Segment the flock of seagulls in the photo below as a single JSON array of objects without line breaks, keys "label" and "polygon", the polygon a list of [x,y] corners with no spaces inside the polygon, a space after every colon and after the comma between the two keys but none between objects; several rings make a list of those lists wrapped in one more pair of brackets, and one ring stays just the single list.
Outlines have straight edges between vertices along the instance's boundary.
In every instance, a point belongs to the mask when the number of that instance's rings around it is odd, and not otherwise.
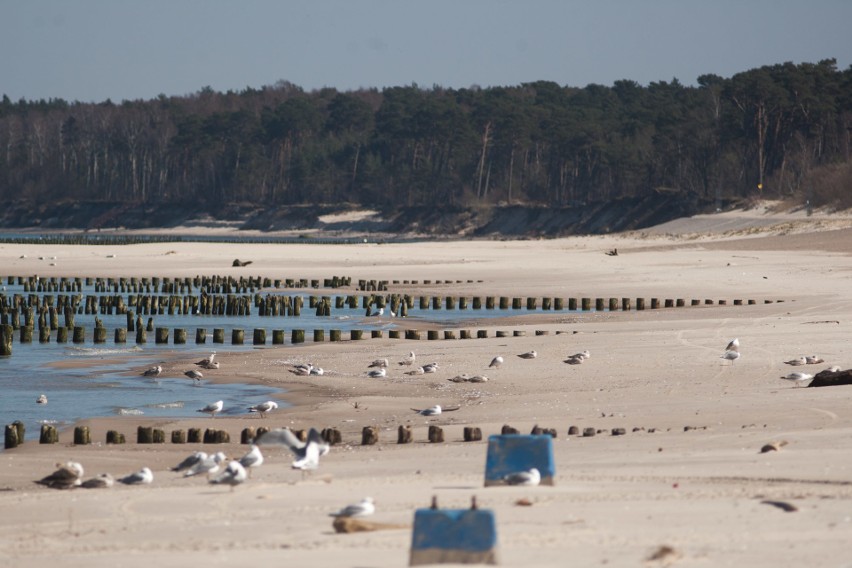
[{"label": "flock of seagulls", "polygon": [[[819,364],[826,362],[823,358],[816,355],[804,355],[782,362],[790,366],[799,366]],[[814,374],[809,373],[802,371],[794,371],[780,377],[780,379],[789,381],[799,386],[803,385],[814,378]],[[727,345],[723,354],[720,358],[730,361],[732,365],[740,356],[740,342],[738,338],[734,338]],[[831,372],[839,372],[841,367],[833,366],[825,370]]]}]

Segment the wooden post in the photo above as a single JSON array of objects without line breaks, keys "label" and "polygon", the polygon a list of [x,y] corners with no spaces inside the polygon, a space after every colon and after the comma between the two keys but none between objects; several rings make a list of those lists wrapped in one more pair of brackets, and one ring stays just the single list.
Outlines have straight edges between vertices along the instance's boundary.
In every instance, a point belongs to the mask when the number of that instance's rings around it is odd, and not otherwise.
[{"label": "wooden post", "polygon": [[472,300],[472,306],[474,310],[478,310],[482,309],[482,301],[481,297],[475,296]]},{"label": "wooden post", "polygon": [[34,332],[34,328],[31,326],[25,326],[20,326],[20,343],[25,344],[33,343],[32,342]]},{"label": "wooden post", "polygon": [[455,331],[451,330],[444,330],[443,334],[443,338],[446,340],[452,340],[456,339],[456,336]]},{"label": "wooden post", "polygon": [[73,334],[72,339],[73,343],[78,344],[85,342],[85,328],[81,326],[75,326],[73,329]]},{"label": "wooden post", "polygon": [[187,330],[184,328],[175,328],[174,333],[174,338],[173,340],[175,345],[181,345],[186,344],[187,336]]},{"label": "wooden post", "polygon": [[378,428],[374,426],[365,426],[362,430],[362,445],[375,445],[378,441]]},{"label": "wooden post", "polygon": [[266,330],[261,328],[255,328],[253,331],[253,345],[266,345]]},{"label": "wooden post", "polygon": [[664,306],[665,304],[665,308],[670,308],[674,307],[674,300],[672,299],[665,299]]},{"label": "wooden post", "polygon": [[137,444],[153,444],[153,427],[139,426],[137,428]]},{"label": "wooden post", "polygon": [[481,441],[482,439],[482,430],[478,427],[464,427],[464,442]]},{"label": "wooden post", "polygon": [[438,330],[428,330],[427,333],[427,339],[430,340],[438,340],[439,338],[439,334]]},{"label": "wooden post", "polygon": [[244,329],[232,329],[232,337],[231,341],[232,345],[244,345]]},{"label": "wooden post", "polygon": [[313,341],[316,343],[320,343],[324,342],[324,330],[322,329],[314,329],[313,332]]},{"label": "wooden post", "polygon": [[396,329],[394,330],[389,330],[388,335],[389,339],[400,339],[400,330]]},{"label": "wooden post", "polygon": [[471,332],[472,334],[471,330],[460,330],[460,339],[471,339],[472,337]]},{"label": "wooden post", "polygon": [[363,339],[363,330],[359,330],[353,329],[354,330],[350,330],[350,339],[353,340],[359,340]]},{"label": "wooden post", "polygon": [[152,443],[161,444],[165,443],[165,434],[164,430],[160,429],[154,428],[152,432]]},{"label": "wooden post", "polygon": [[86,445],[91,444],[90,433],[88,426],[77,426],[74,430],[73,440],[74,445]]},{"label": "wooden post", "polygon": [[40,434],[40,444],[53,444],[58,443],[58,434],[55,426],[50,425],[46,424],[42,424]]},{"label": "wooden post", "polygon": [[621,300],[622,307],[622,311],[630,311],[631,309],[631,302],[630,298],[624,297]]},{"label": "wooden post", "polygon": [[197,328],[196,331],[196,338],[195,340],[196,344],[202,344],[206,343],[206,328]]},{"label": "wooden post", "polygon": [[202,434],[200,428],[189,428],[187,434],[187,443],[193,444],[194,443],[202,443]]},{"label": "wooden post", "polygon": [[[136,344],[145,344],[147,339],[146,338],[147,333],[145,328],[141,326],[137,326],[136,331]],[[59,342],[59,338],[57,338],[57,342]]]},{"label": "wooden post", "polygon": [[342,443],[342,435],[339,429],[333,428],[326,428],[321,431],[321,436],[324,441],[330,445],[337,445]]},{"label": "wooden post", "polygon": [[184,430],[171,430],[171,443],[176,444],[185,444],[187,440],[186,433]]},{"label": "wooden post", "polygon": [[420,331],[418,330],[405,330],[405,339],[410,340],[420,340]]},{"label": "wooden post", "polygon": [[578,307],[578,302],[577,298],[569,298],[568,303],[568,310],[571,311],[577,311]]},{"label": "wooden post", "polygon": [[413,438],[411,426],[403,425],[398,426],[398,444],[406,444],[411,443]]},{"label": "wooden post", "polygon": [[341,330],[337,329],[331,329],[330,332],[330,341],[334,342],[338,342],[341,341]]},{"label": "wooden post", "polygon": [[526,309],[529,310],[536,310],[537,308],[537,298],[533,297],[528,297],[526,300]]},{"label": "wooden post", "polygon": [[223,328],[214,328],[213,333],[213,343],[217,343],[222,344],[224,343],[225,332]]},{"label": "wooden post", "polygon": [[502,310],[507,310],[509,307],[509,298],[507,297],[500,297],[499,300],[499,309]]},{"label": "wooden post", "polygon": [[4,449],[12,449],[18,446],[21,442],[18,437],[18,429],[12,424],[7,424],[5,427],[5,434]]},{"label": "wooden post", "polygon": [[618,299],[616,298],[609,298],[609,311],[617,311],[619,306]]},{"label": "wooden post", "polygon": [[430,443],[444,443],[444,434],[443,429],[435,425],[430,425],[428,431],[428,439]]},{"label": "wooden post", "polygon": [[0,327],[0,356],[12,356],[12,343],[14,330],[13,326],[6,324],[2,324]]},{"label": "wooden post", "polygon": [[106,434],[106,444],[125,444],[126,442],[125,435],[121,433],[114,430],[109,430]]},{"label": "wooden post", "polygon": [[643,298],[637,298],[636,301],[636,309],[637,311],[641,311],[645,309],[645,299]]},{"label": "wooden post", "polygon": [[501,431],[501,435],[509,435],[520,434],[519,430],[507,424],[505,424],[504,426],[503,424]]},{"label": "wooden post", "polygon": [[486,299],[486,309],[490,310],[495,308],[495,298],[491,296],[487,296]]},{"label": "wooden post", "polygon": [[169,329],[164,327],[157,327],[155,333],[155,344],[167,344],[169,337]]},{"label": "wooden post", "polygon": [[241,444],[252,444],[256,437],[256,432],[254,427],[245,427],[241,432]]},{"label": "wooden post", "polygon": [[373,329],[375,330],[371,330],[371,338],[382,338],[383,336],[383,330],[379,329]]},{"label": "wooden post", "polygon": [[100,326],[94,327],[93,338],[95,344],[101,344],[106,342],[107,332],[107,328]]},{"label": "wooden post", "polygon": [[127,329],[120,327],[114,330],[114,343],[118,344],[122,344],[126,343],[127,337]]},{"label": "wooden post", "polygon": [[484,338],[488,338],[488,331],[486,330],[477,330],[477,338],[480,339]]}]

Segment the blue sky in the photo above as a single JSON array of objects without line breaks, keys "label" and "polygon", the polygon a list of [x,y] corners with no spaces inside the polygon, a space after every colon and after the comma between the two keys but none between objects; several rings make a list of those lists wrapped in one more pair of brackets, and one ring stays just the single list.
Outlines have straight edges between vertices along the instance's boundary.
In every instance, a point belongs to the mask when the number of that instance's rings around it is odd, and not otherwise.
[{"label": "blue sky", "polygon": [[692,86],[700,74],[713,73],[726,77],[762,65],[836,58],[840,70],[852,65],[852,0],[815,0],[809,3],[786,0],[453,0],[228,0],[0,0],[0,92],[15,100],[49,98],[83,101],[150,99],[160,94],[185,96],[207,86],[219,91],[257,88],[284,80],[310,90],[328,86],[342,90],[412,84],[449,87],[513,85],[541,79],[579,88],[590,83],[609,85],[624,78],[644,84],[675,79]]}]

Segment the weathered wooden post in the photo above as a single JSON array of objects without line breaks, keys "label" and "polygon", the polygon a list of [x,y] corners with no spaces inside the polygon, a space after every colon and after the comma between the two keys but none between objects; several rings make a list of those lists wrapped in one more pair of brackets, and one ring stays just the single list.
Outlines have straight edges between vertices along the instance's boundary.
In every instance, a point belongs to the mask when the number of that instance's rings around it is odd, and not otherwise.
[{"label": "weathered wooden post", "polygon": [[225,331],[223,328],[213,328],[213,343],[217,343],[222,344],[224,343]]},{"label": "weathered wooden post", "polygon": [[244,329],[233,329],[232,334],[231,345],[244,345]]},{"label": "weathered wooden post", "polygon": [[428,431],[428,439],[430,443],[444,443],[444,434],[443,429],[438,426],[434,425],[430,425]]},{"label": "weathered wooden post", "polygon": [[341,330],[337,329],[331,329],[330,332],[330,341],[333,342],[337,342],[341,341]]},{"label": "weathered wooden post", "polygon": [[362,445],[375,445],[378,441],[378,428],[374,426],[365,426],[362,430]]},{"label": "weathered wooden post", "polygon": [[5,432],[4,449],[12,449],[18,446],[23,440],[20,440],[18,436],[18,429],[12,424],[7,424],[5,427]]},{"label": "weathered wooden post", "polygon": [[74,445],[86,445],[91,444],[90,431],[88,426],[77,426],[74,430],[73,441]]},{"label": "weathered wooden post", "polygon": [[253,345],[266,345],[266,329],[260,328],[255,328],[253,331]]},{"label": "weathered wooden post", "polygon": [[127,329],[121,327],[114,329],[114,344],[122,344],[126,343],[127,337]]},{"label": "weathered wooden post", "polygon": [[169,329],[164,327],[157,327],[155,334],[155,344],[167,344],[169,339]]},{"label": "weathered wooden post", "polygon": [[73,329],[72,341],[76,344],[85,343],[85,327],[81,326],[75,326]]},{"label": "weathered wooden post", "polygon": [[187,440],[186,439],[186,431],[178,429],[180,430],[171,430],[171,443],[176,444],[185,444]]},{"label": "weathered wooden post", "polygon": [[106,444],[126,444],[126,439],[124,434],[114,430],[109,430],[106,434]]},{"label": "weathered wooden post", "polygon": [[482,441],[482,430],[478,427],[465,427],[463,431],[464,440],[465,442]]},{"label": "weathered wooden post", "polygon": [[626,297],[621,298],[622,310],[625,311],[630,311],[631,309],[631,299]]},{"label": "weathered wooden post", "polygon": [[637,298],[636,301],[636,310],[639,311],[645,310],[645,299],[643,298]]},{"label": "weathered wooden post", "polygon": [[398,426],[398,444],[406,444],[411,443],[413,438],[411,426],[403,425]]},{"label": "weathered wooden post", "polygon": [[12,342],[14,330],[12,326],[8,324],[0,325],[0,356],[12,356]]},{"label": "weathered wooden post", "polygon": [[97,326],[94,328],[93,337],[94,343],[101,344],[106,342],[107,330],[104,326]]},{"label": "weathered wooden post", "polygon": [[313,332],[313,342],[318,343],[322,343],[325,339],[324,335],[324,330],[322,329],[314,329]]},{"label": "weathered wooden post", "polygon": [[20,344],[27,344],[32,343],[33,336],[34,330],[32,326],[25,326],[20,326]]},{"label": "weathered wooden post", "polygon": [[187,443],[193,444],[202,443],[202,432],[200,428],[189,428],[187,432]]},{"label": "weathered wooden post", "polygon": [[137,428],[137,444],[153,444],[153,427],[140,425]]},{"label": "weathered wooden post", "polygon": [[354,329],[350,330],[350,339],[353,340],[359,340],[363,339],[363,330],[359,330]]},{"label": "weathered wooden post", "polygon": [[339,429],[333,428],[324,428],[321,433],[321,437],[324,441],[330,445],[337,445],[342,443],[342,435]]},{"label": "weathered wooden post", "polygon": [[418,330],[405,330],[405,339],[410,340],[420,340],[420,331]]},{"label": "weathered wooden post", "polygon": [[509,298],[507,297],[500,297],[499,300],[499,309],[502,310],[507,310],[509,307]]},{"label": "weathered wooden post", "polygon": [[439,338],[439,334],[438,330],[427,330],[427,339],[430,340],[438,340]]},{"label": "weathered wooden post", "polygon": [[58,433],[55,426],[50,425],[46,424],[42,424],[40,434],[40,444],[51,444],[58,443]]},{"label": "weathered wooden post", "polygon": [[195,339],[196,344],[202,344],[206,343],[206,337],[207,335],[206,328],[196,328],[196,332]]},{"label": "weathered wooden post", "polygon": [[305,343],[305,330],[301,329],[293,329],[291,332],[291,343],[295,344],[300,343]]}]

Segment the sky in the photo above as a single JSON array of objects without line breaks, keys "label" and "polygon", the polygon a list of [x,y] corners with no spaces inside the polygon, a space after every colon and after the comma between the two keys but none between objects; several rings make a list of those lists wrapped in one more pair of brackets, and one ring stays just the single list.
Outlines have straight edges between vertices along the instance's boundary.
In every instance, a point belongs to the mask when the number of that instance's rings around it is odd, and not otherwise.
[{"label": "sky", "polygon": [[56,98],[84,102],[119,101],[190,95],[208,86],[216,91],[239,91],[288,81],[309,91],[331,86],[341,91],[409,85],[452,88],[507,86],[542,80],[575,87],[631,80],[645,86],[652,82],[676,80],[692,86],[701,74],[728,76],[765,65],[812,62],[835,57],[840,71],[852,65],[852,0],[841,0],[489,0],[0,0],[0,92],[15,101]]}]

